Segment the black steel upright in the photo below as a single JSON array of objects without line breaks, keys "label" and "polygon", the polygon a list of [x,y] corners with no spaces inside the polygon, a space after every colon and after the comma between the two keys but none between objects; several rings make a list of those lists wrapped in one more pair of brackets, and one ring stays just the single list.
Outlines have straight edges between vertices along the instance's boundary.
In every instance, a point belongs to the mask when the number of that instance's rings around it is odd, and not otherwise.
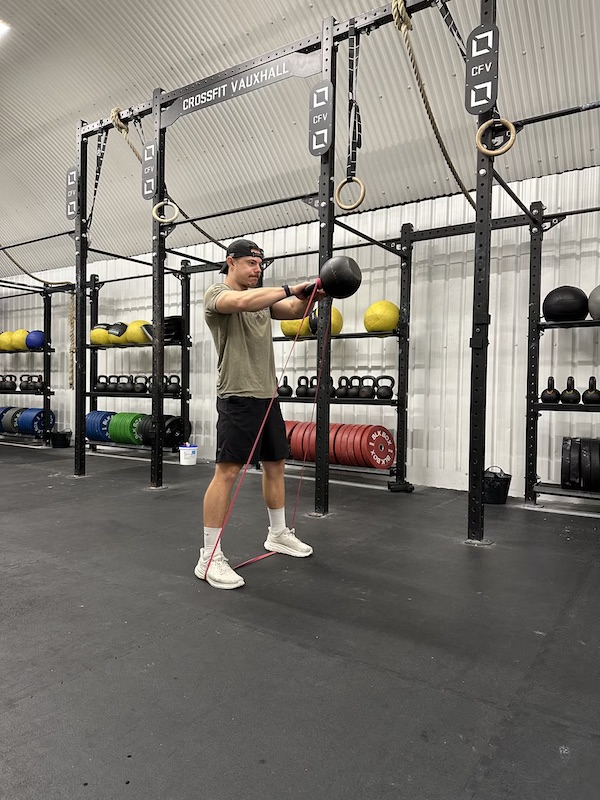
[{"label": "black steel upright", "polygon": [[530,225],[531,242],[530,247],[529,306],[528,325],[528,363],[527,386],[526,447],[525,500],[526,504],[535,504],[535,497],[534,487],[537,482],[537,455],[538,421],[539,411],[535,408],[538,401],[538,384],[540,337],[541,277],[543,233],[542,221],[544,206],[540,201],[531,205],[531,212],[538,217],[540,223]]},{"label": "black steel upright", "polygon": [[187,273],[183,273],[177,277],[181,280],[181,311],[183,323],[181,350],[181,406],[182,428],[185,436],[188,429],[190,416],[189,412],[190,402],[190,355],[192,343],[190,333],[191,284],[191,276]]},{"label": "black steel upright", "polygon": [[87,360],[86,341],[86,328],[87,310],[86,306],[88,241],[87,240],[87,164],[88,138],[81,133],[86,122],[80,121],[77,132],[77,213],[75,219],[76,275],[76,296],[75,349],[76,353],[75,376],[75,456],[74,475],[79,476],[85,475],[85,443],[86,371]]},{"label": "black steel upright", "polygon": [[52,393],[50,388],[51,382],[51,341],[52,319],[52,295],[47,291],[43,291],[43,298],[44,339],[43,356],[43,437],[46,444],[49,444],[51,440],[50,411],[50,398]]},{"label": "black steel upright", "polygon": [[397,421],[397,441],[395,475],[395,480],[388,483],[389,490],[397,492],[403,491],[408,492],[413,491],[414,486],[406,480],[406,467],[408,444],[407,405],[408,400],[410,324],[413,240],[412,236],[414,229],[411,224],[404,224],[401,229],[400,250],[400,314],[398,332],[398,368]]},{"label": "black steel upright", "polygon": [[[163,485],[164,406],[164,385],[162,380],[164,373],[164,272],[166,256],[166,241],[167,227],[153,216],[152,227],[153,250],[152,263],[153,321],[152,359],[153,369],[152,408],[152,419],[154,435],[151,451],[151,486],[156,489]],[[161,127],[161,109],[162,89],[156,88],[153,94],[153,102],[154,140],[156,156],[156,180],[153,207],[166,200],[165,176],[165,149],[166,129]]]},{"label": "black steel upright", "polygon": [[[477,166],[476,199],[475,250],[472,334],[470,345],[472,353],[471,368],[469,470],[468,525],[468,539],[482,541],[484,529],[483,477],[485,454],[486,432],[487,366],[490,321],[489,308],[490,270],[492,217],[493,157],[478,150]],[[496,0],[481,0],[481,24],[496,24]],[[478,127],[493,118],[493,109],[478,115]],[[490,128],[483,135],[484,146],[489,150],[493,141]]]},{"label": "black steel upright", "polygon": [[[315,514],[327,514],[329,507],[329,445],[330,401],[331,310],[332,300],[328,297],[319,302],[317,373],[320,377],[317,399],[315,487]],[[321,157],[321,164],[318,195],[319,211],[319,269],[332,256],[334,220],[335,118],[336,59],[337,51],[333,36],[334,18],[330,17],[323,21],[322,34],[322,79],[330,81],[332,87],[331,110],[332,117],[331,128],[331,146]]]}]

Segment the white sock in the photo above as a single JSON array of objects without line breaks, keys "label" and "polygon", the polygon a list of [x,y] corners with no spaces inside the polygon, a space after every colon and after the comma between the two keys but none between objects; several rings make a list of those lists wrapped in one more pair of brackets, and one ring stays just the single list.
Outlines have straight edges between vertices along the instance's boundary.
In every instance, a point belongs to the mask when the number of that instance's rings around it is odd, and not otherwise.
[{"label": "white sock", "polygon": [[[204,527],[204,549],[206,557],[210,557],[216,544],[221,528]],[[221,552],[220,540],[216,552]]]},{"label": "white sock", "polygon": [[279,533],[286,528],[285,513],[285,507],[278,509],[267,508],[268,512],[271,530],[273,534]]}]

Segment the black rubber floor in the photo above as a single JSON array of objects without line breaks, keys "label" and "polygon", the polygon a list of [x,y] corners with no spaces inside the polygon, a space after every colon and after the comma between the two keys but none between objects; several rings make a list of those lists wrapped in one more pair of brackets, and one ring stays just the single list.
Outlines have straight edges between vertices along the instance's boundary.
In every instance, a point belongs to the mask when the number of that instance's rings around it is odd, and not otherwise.
[{"label": "black rubber floor", "polygon": [[[276,555],[242,569],[248,585],[230,593],[213,589],[193,576],[200,538],[201,499],[212,468],[165,465],[166,490],[150,491],[148,464],[97,457],[89,458],[90,477],[73,478],[72,450],[34,450],[1,445],[0,799],[5,800],[196,800],[388,800],[597,800],[600,794],[600,558],[598,519],[531,512],[516,505],[486,507],[486,534],[496,542],[491,548],[465,547],[466,497],[455,491],[424,489],[407,496],[366,488],[331,485],[329,517],[312,518],[314,484],[303,484],[297,529],[316,551],[308,560]],[[267,522],[257,474],[249,474],[224,537],[224,550],[234,564],[262,553]],[[289,479],[289,517],[298,480]]]}]

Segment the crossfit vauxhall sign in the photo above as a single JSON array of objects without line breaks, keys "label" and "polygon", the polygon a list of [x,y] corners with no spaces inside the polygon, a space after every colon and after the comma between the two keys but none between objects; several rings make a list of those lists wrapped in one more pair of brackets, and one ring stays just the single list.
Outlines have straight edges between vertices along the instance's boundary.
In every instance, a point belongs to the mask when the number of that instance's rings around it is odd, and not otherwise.
[{"label": "crossfit vauxhall sign", "polygon": [[175,100],[172,105],[164,109],[161,114],[161,127],[168,127],[181,116],[194,112],[291,77],[308,77],[321,71],[321,55],[319,50],[309,54],[293,53],[270,61],[261,66],[251,68],[226,78],[226,72],[220,74],[216,79],[198,82],[189,92]]},{"label": "crossfit vauxhall sign", "polygon": [[498,57],[499,31],[496,25],[489,24],[479,26],[472,31],[467,41],[465,104],[467,110],[470,114],[478,115],[492,109],[496,105],[498,86]]}]

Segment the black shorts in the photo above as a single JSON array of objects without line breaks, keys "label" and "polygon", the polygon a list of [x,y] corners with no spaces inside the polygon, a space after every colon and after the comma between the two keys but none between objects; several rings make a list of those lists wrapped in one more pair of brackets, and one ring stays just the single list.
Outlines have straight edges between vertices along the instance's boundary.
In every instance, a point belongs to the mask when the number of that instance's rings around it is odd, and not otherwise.
[{"label": "black shorts", "polygon": [[[234,396],[224,398],[217,398],[217,441],[216,462],[247,463],[264,418],[270,403],[270,399]],[[256,465],[259,461],[278,461],[286,458],[288,454],[288,446],[285,425],[281,413],[279,401],[276,397],[270,410],[252,458],[252,463]]]}]

